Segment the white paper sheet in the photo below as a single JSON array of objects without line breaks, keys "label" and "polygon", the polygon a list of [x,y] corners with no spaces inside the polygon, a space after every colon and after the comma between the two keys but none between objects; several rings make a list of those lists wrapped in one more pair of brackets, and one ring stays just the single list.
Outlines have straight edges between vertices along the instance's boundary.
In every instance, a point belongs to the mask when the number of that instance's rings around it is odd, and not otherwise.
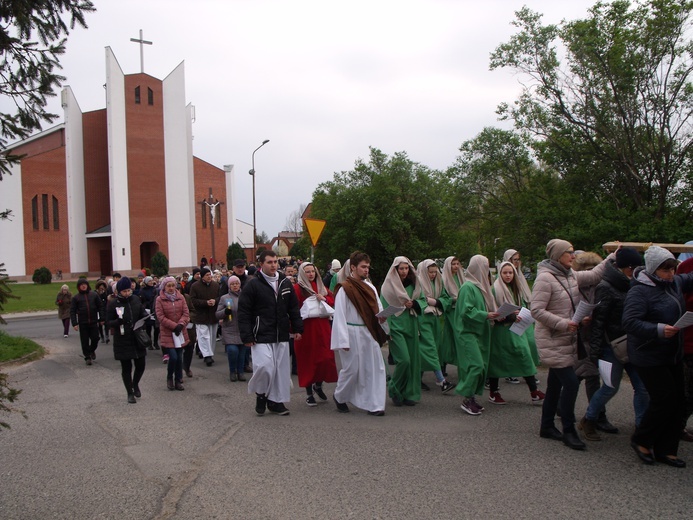
[{"label": "white paper sheet", "polygon": [[601,378],[605,385],[611,388],[614,388],[612,381],[612,373],[613,363],[606,361],[602,359],[599,359],[598,365]]},{"label": "white paper sheet", "polygon": [[590,316],[593,310],[596,306],[596,304],[590,304],[584,301],[580,301],[576,310],[571,320],[572,321],[579,324],[584,318]]},{"label": "white paper sheet", "polygon": [[177,334],[173,333],[172,335],[174,346],[174,348],[180,348],[182,347],[182,343],[184,338],[182,334]]},{"label": "white paper sheet", "polygon": [[518,335],[518,336],[522,336],[524,333],[535,321],[532,316],[530,310],[524,307],[521,307],[519,315],[520,321],[516,321],[510,328],[510,331]]},{"label": "white paper sheet", "polygon": [[503,319],[521,308],[521,307],[511,304],[506,302],[502,304],[500,308],[497,311],[499,315],[499,319]]},{"label": "white paper sheet", "polygon": [[678,328],[682,329],[693,325],[693,312],[688,311],[683,314],[683,316],[673,325]]},{"label": "white paper sheet", "polygon": [[375,315],[378,317],[384,317],[386,318],[402,311],[406,309],[405,307],[392,306],[388,306],[387,308],[380,312]]}]

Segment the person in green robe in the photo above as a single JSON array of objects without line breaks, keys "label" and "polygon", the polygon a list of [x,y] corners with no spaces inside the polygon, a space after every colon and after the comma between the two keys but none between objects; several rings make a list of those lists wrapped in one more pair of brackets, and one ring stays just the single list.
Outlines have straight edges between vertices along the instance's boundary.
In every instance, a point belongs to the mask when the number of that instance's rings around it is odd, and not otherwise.
[{"label": "person in green robe", "polygon": [[465,282],[460,289],[455,309],[455,318],[461,322],[461,331],[456,337],[456,345],[459,381],[455,392],[463,397],[462,410],[471,415],[480,415],[485,409],[476,401],[475,396],[483,394],[489,358],[492,322],[498,317],[495,300],[492,292],[488,259],[481,255],[475,255],[470,259]]},{"label": "person in green robe", "polygon": [[[443,376],[438,351],[438,345],[441,339],[442,327],[443,299],[449,299],[444,290],[438,266],[434,260],[428,259],[417,264],[417,276],[421,289],[422,295],[418,302],[423,312],[418,316],[419,334],[419,348],[422,374],[426,371],[433,371],[436,379],[436,384],[444,394],[456,387]],[[421,381],[421,388],[427,391],[428,387]]]},{"label": "person in green robe", "polygon": [[[509,329],[514,322],[521,320],[518,310],[511,314],[503,321],[496,323],[492,330],[488,374],[490,388],[489,401],[494,404],[502,405],[506,404],[499,391],[499,378],[522,375],[529,389],[531,398],[533,404],[541,404],[544,399],[544,393],[538,390],[535,377],[536,369],[536,364],[532,356],[528,336],[529,330],[525,330],[522,335],[518,335]],[[512,263],[508,261],[503,261],[498,268],[499,273],[493,287],[496,302],[499,307],[505,303],[511,304],[519,307],[527,307],[527,302],[523,299],[517,271]]]},{"label": "person in green robe", "polygon": [[443,308],[443,327],[440,340],[438,346],[438,353],[442,371],[445,375],[447,364],[458,365],[456,354],[455,339],[461,332],[461,321],[456,318],[455,308],[460,288],[464,284],[465,280],[462,266],[460,260],[455,256],[449,256],[444,262],[441,278],[446,297],[441,300]]},{"label": "person in green robe", "polygon": [[394,260],[387,274],[381,289],[381,299],[384,309],[392,306],[402,308],[386,319],[390,328],[389,350],[395,362],[395,368],[388,384],[388,392],[394,406],[414,406],[420,398],[421,391],[420,382],[421,360],[419,350],[419,333],[417,316],[421,313],[421,307],[418,302],[422,292],[411,261],[403,256],[398,256]]},{"label": "person in green robe", "polygon": [[[531,290],[523,272],[520,252],[514,249],[507,249],[503,256],[503,261],[511,262],[516,271],[517,279],[521,298],[524,302],[524,306],[529,308],[531,301]],[[534,323],[526,331],[527,338],[530,348],[531,354],[536,367],[540,365],[540,361],[535,339],[534,330]]]}]

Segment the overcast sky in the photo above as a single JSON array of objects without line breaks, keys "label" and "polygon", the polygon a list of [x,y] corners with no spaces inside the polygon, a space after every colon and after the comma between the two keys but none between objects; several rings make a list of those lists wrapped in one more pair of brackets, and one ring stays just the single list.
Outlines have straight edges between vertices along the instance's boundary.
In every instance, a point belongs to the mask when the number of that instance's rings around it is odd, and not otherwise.
[{"label": "overcast sky", "polygon": [[[513,34],[514,12],[525,5],[544,14],[545,23],[584,17],[592,1],[506,0],[379,0],[340,2],[325,0],[145,0],[93,0],[98,11],[87,17],[88,30],[75,29],[69,39],[62,72],[84,112],[104,108],[105,48],[110,45],[126,75],[140,72],[139,46],[129,41],[144,30],[144,39],[154,43],[144,48],[145,72],[163,80],[180,62],[185,61],[187,101],[196,106],[193,154],[217,166],[233,163],[236,172],[237,218],[252,223],[251,152],[267,138],[271,141],[256,153],[257,226],[271,237],[284,228],[288,215],[310,201],[317,184],[332,179],[334,172],[352,169],[357,158],[367,158],[370,145],[390,155],[405,150],[412,160],[440,170],[454,163],[460,144],[478,134],[485,126],[498,125],[494,111],[499,102],[514,100],[519,90],[518,79],[508,71],[488,71],[489,53]],[[50,109],[62,115],[57,99]]]}]

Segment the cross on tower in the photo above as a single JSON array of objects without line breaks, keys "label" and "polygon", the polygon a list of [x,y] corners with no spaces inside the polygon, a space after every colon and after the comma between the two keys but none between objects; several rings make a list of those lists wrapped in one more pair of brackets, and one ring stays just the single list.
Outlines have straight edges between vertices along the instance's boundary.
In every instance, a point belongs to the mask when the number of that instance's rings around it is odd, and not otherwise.
[{"label": "cross on tower", "polygon": [[140,44],[140,53],[141,69],[141,73],[144,73],[144,64],[143,47],[146,43],[146,45],[153,45],[153,42],[144,40],[143,37],[143,32],[141,28],[139,31],[139,39],[133,38],[130,39],[131,42],[135,42]]}]

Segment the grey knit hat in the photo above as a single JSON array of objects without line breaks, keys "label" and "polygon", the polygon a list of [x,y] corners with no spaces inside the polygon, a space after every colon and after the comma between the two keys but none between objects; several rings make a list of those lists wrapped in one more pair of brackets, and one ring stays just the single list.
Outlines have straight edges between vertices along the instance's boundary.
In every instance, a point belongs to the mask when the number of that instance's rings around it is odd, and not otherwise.
[{"label": "grey knit hat", "polygon": [[546,250],[547,257],[552,260],[556,261],[568,250],[573,246],[570,242],[560,239],[552,239],[547,243]]},{"label": "grey knit hat", "polygon": [[674,255],[668,250],[659,246],[652,245],[646,250],[644,255],[645,261],[645,270],[650,274],[654,274],[657,269],[665,262],[668,260],[675,260]]}]

